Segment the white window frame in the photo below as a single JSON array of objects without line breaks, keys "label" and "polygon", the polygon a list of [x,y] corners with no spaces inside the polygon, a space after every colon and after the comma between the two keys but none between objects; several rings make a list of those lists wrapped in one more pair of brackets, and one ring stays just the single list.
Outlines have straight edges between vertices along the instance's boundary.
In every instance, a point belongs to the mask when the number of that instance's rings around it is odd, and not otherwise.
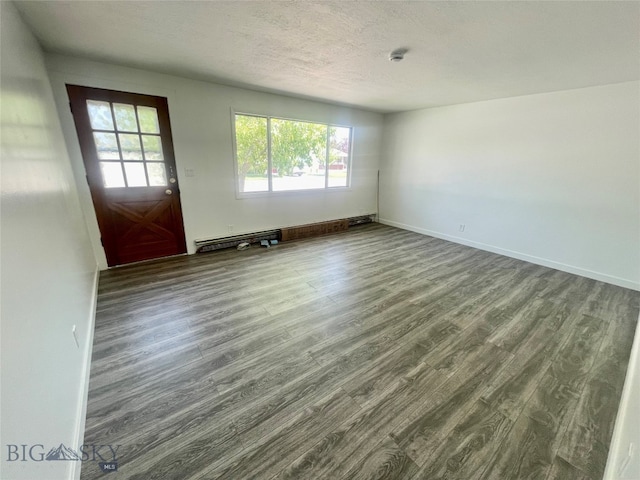
[{"label": "white window frame", "polygon": [[[232,158],[234,170],[234,177],[236,198],[240,199],[245,198],[252,198],[264,196],[297,195],[302,195],[351,190],[351,178],[353,167],[353,149],[354,127],[350,125],[345,125],[320,121],[290,118],[288,117],[236,110],[232,109],[231,114],[232,138]],[[273,191],[273,174],[271,148],[271,119],[310,123],[327,126],[326,150],[325,159],[325,177],[324,188]],[[241,192],[239,182],[237,154],[236,133],[236,115],[241,115],[264,118],[267,120],[267,149],[268,191],[246,192]],[[329,127],[349,128],[349,156],[347,166],[347,186],[328,186],[329,166],[327,162],[330,151],[330,143],[329,139],[330,131]]]}]

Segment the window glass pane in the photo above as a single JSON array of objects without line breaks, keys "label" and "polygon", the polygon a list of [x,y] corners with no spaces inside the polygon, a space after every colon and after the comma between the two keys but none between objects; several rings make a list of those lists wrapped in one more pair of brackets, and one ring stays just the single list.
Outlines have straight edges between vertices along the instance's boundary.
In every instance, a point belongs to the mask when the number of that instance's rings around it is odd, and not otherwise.
[{"label": "window glass pane", "polygon": [[141,132],[146,133],[160,133],[157,113],[156,109],[152,107],[148,107],[138,106],[137,108],[140,127]]},{"label": "window glass pane", "polygon": [[325,187],[325,166],[327,131],[327,125],[296,121],[277,119],[271,119],[271,139],[273,175],[273,191],[317,189]]},{"label": "window glass pane", "polygon": [[103,180],[105,188],[112,188],[125,187],[125,183],[122,170],[121,163],[119,162],[100,162]]},{"label": "window glass pane", "polygon": [[159,136],[146,135],[142,135],[142,140],[144,151],[144,155],[146,160],[163,160],[163,153],[162,149],[161,140]]},{"label": "window glass pane", "polygon": [[87,107],[92,129],[107,130],[114,130],[112,116],[109,102],[104,102],[91,100],[87,100]]},{"label": "window glass pane", "polygon": [[136,132],[138,131],[136,118],[134,109],[133,105],[121,104],[115,104],[113,105],[117,128],[120,131],[129,131]]},{"label": "window glass pane", "polygon": [[113,159],[118,160],[120,159],[118,147],[115,134],[111,133],[95,132],[93,134],[99,160],[105,160]]},{"label": "window glass pane", "polygon": [[135,134],[118,134],[120,145],[122,152],[123,159],[128,160],[141,160],[143,159],[139,136]]},{"label": "window glass pane", "polygon": [[147,169],[149,180],[149,184],[152,186],[167,186],[167,181],[166,176],[165,167],[164,163],[154,162],[147,163]]},{"label": "window glass pane", "polygon": [[348,173],[350,154],[350,138],[351,128],[345,127],[330,127],[329,137],[330,143],[329,156],[328,187],[344,187],[348,186]]},{"label": "window glass pane", "polygon": [[243,115],[236,115],[235,127],[236,135],[236,157],[239,187],[239,192],[254,192],[269,191],[269,186],[267,172],[268,168],[267,149],[267,118]]},{"label": "window glass pane", "polygon": [[144,167],[144,163],[140,162],[124,162],[127,180],[128,187],[134,187],[147,186],[147,184]]}]

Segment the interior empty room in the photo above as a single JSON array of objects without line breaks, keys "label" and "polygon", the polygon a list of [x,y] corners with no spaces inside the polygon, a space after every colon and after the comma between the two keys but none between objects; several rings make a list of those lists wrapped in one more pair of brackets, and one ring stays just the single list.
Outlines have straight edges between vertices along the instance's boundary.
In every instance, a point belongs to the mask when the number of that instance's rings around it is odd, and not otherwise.
[{"label": "interior empty room", "polygon": [[640,2],[634,1],[146,1],[0,1],[1,226],[0,476],[3,480],[140,479],[640,480],[640,23]]}]

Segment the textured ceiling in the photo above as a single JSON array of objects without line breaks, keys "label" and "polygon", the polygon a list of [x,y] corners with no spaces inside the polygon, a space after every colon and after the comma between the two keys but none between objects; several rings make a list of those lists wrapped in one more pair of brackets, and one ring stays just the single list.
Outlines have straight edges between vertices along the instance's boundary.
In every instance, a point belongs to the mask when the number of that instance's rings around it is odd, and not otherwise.
[{"label": "textured ceiling", "polygon": [[[352,105],[384,112],[454,104],[640,79],[640,2],[515,2],[338,1],[274,1],[192,2],[84,1],[14,2],[46,50],[216,82]],[[402,47],[409,49],[402,63],[388,62],[389,51]]]}]

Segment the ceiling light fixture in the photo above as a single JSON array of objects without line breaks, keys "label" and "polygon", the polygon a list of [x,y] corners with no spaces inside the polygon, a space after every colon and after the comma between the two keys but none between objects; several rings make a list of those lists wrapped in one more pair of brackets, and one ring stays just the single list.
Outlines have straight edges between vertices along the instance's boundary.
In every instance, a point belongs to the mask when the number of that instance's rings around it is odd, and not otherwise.
[{"label": "ceiling light fixture", "polygon": [[397,49],[393,51],[389,54],[389,60],[393,62],[399,62],[404,59],[404,56],[406,52],[407,54],[407,49],[401,48],[403,49]]}]

